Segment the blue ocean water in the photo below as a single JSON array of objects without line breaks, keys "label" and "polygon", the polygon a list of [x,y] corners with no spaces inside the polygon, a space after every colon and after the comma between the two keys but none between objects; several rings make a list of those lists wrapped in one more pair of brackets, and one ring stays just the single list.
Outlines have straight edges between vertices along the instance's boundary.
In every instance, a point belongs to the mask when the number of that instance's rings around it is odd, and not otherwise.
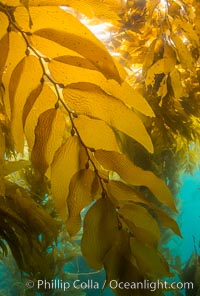
[{"label": "blue ocean water", "polygon": [[[180,201],[179,213],[177,220],[183,237],[182,239],[174,235],[166,245],[165,247],[169,249],[173,259],[179,256],[181,265],[184,266],[189,259],[192,253],[196,250],[200,254],[199,246],[200,238],[200,171],[196,171],[193,175],[183,175],[181,178],[182,186],[178,194],[178,197]],[[78,257],[77,259],[72,261],[66,265],[65,270],[67,272],[77,273],[80,280],[80,282],[87,282],[91,280],[93,283],[98,282],[100,289],[101,289],[105,280],[105,272],[102,270],[97,272],[87,267],[84,258]],[[16,274],[10,270],[6,270],[7,266],[0,261],[0,291],[7,291],[5,296],[26,295],[27,294],[16,294],[16,289],[15,285],[16,281]],[[82,290],[86,296],[99,296],[100,294],[100,290],[92,287],[88,287],[90,288]],[[107,287],[101,294],[103,296],[110,296],[114,295]],[[180,281],[180,277],[176,273],[172,280],[176,281]],[[184,291],[180,291],[178,295],[186,295]],[[164,293],[168,296],[172,296],[175,294],[171,292],[172,293]],[[71,295],[66,292],[62,295]],[[40,296],[41,294],[37,292],[36,296]]]},{"label": "blue ocean water", "polygon": [[194,239],[195,237],[196,246],[197,250],[199,245],[200,239],[200,171],[196,171],[193,176],[189,175],[182,175],[182,187],[178,195],[181,201],[181,206],[180,213],[178,220],[183,238],[184,238],[181,243],[181,248],[178,249],[178,252],[183,262],[186,262],[189,258],[191,254],[194,250]]},{"label": "blue ocean water", "polygon": [[[200,171],[196,171],[193,175],[186,174],[182,175],[181,180],[182,185],[180,190],[177,196],[179,200],[179,214],[177,217],[177,222],[180,228],[183,237],[182,239],[177,236],[173,236],[166,246],[169,249],[172,256],[172,260],[178,257],[180,261],[182,269],[184,268],[189,260],[196,255],[196,251],[200,256]],[[175,277],[171,281],[179,282],[181,279],[179,275],[175,273]],[[184,290],[179,292],[181,296],[182,295],[186,295],[186,291]],[[173,293],[164,293],[168,296],[173,296]]]}]

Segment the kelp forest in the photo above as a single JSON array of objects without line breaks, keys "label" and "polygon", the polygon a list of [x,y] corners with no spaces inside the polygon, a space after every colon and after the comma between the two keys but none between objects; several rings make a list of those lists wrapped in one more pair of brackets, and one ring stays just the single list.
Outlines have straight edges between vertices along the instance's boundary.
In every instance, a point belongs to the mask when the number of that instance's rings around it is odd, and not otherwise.
[{"label": "kelp forest", "polygon": [[[8,296],[55,295],[101,295],[136,296],[147,295],[200,296],[200,244],[198,236],[193,238],[193,249],[189,261],[183,263],[177,254],[176,259],[167,244],[175,238],[181,242],[185,239],[177,219],[182,214],[181,200],[177,195],[182,186],[181,177],[184,173],[192,175],[199,169],[200,149],[200,50],[199,46],[200,26],[200,0],[0,0],[0,295]],[[192,287],[182,289],[181,282],[192,282]],[[180,284],[169,285],[172,280]],[[150,284],[157,283],[156,289]],[[146,286],[136,286],[142,283]]]}]

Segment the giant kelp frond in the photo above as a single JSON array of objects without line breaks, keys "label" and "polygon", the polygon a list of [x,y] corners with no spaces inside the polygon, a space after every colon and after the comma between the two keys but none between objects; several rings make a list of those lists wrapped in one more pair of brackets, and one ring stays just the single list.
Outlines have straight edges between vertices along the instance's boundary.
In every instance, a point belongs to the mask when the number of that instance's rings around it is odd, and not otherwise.
[{"label": "giant kelp frond", "polygon": [[14,257],[20,269],[35,277],[37,273],[42,276],[40,277],[48,276],[51,270],[50,263],[46,254],[47,247],[55,241],[58,235],[57,227],[52,217],[47,213],[37,204],[33,200],[27,193],[26,191],[14,185],[9,185],[5,193],[5,196],[0,198],[0,218],[1,222],[0,231],[1,244],[5,253],[6,251],[6,246],[3,241],[6,241],[12,251]]},{"label": "giant kelp frond", "polygon": [[[57,5],[71,6],[78,10],[75,4],[80,4],[80,12],[84,14],[82,1],[52,1],[52,6],[45,1],[0,1],[0,17],[2,24],[0,31],[0,46],[4,53],[0,58],[1,72],[1,80],[4,90],[2,98],[5,113],[9,121],[9,126],[16,152],[23,152],[26,138],[35,181],[41,184],[50,184],[50,191],[57,211],[71,236],[75,235],[81,228],[81,211],[95,200],[86,216],[83,228],[82,251],[89,265],[97,269],[105,267],[108,279],[116,278],[123,281],[170,276],[168,264],[159,251],[160,233],[160,225],[171,229],[180,236],[179,229],[175,221],[162,211],[176,211],[173,196],[163,180],[157,177],[150,166],[144,168],[141,162],[131,157],[130,151],[126,150],[126,143],[131,139],[135,145],[134,154],[142,150],[149,160],[154,151],[161,153],[160,147],[154,146],[155,140],[152,127],[157,126],[152,123],[162,120],[162,111],[156,96],[155,103],[150,106],[152,97],[159,89],[158,85],[163,75],[171,76],[172,68],[178,63],[179,55],[174,46],[171,51],[176,56],[172,62],[170,56],[165,57],[170,50],[168,46],[164,55],[159,52],[161,45],[157,44],[158,48],[152,63],[146,65],[143,82],[146,89],[143,96],[140,89],[134,89],[125,80],[125,71],[111,56],[104,45],[73,15]],[[44,252],[57,234],[56,228],[52,219],[46,211],[36,203],[37,197],[34,201],[24,189],[17,186],[12,189],[5,184],[5,189],[2,195],[2,212],[5,218],[2,222],[2,236],[8,243],[21,269],[36,277],[39,268],[41,276],[50,277],[52,266],[56,263],[50,254]],[[153,15],[157,15],[155,2],[146,1],[146,5],[137,8],[133,6],[134,13],[116,9],[116,13],[122,21],[131,15],[130,28],[134,20],[134,27],[127,32],[127,38],[133,38],[130,32],[134,31],[144,48],[150,32],[143,43],[141,32],[145,27],[144,21],[150,24]],[[115,1],[105,1],[104,5],[98,5],[97,1],[86,1],[92,12],[98,16],[102,15],[101,9],[110,9]],[[28,264],[26,260],[28,254],[34,254]],[[173,98],[173,91],[169,86],[169,96]],[[117,295],[124,295],[122,290],[116,290]],[[142,22],[138,21],[136,11],[142,18]],[[149,261],[144,259],[148,251]],[[173,35],[174,44],[179,43]],[[5,148],[1,154],[4,161]],[[2,130],[2,140],[6,133]],[[27,231],[31,232],[27,238]]]},{"label": "giant kelp frond", "polygon": [[[199,118],[200,114],[199,95],[199,7],[198,1],[176,1],[172,0],[160,1],[127,1],[127,8],[121,16],[121,30],[113,37],[112,42],[113,51],[120,53],[119,60],[131,70],[131,78],[129,79],[134,88],[140,90],[151,106],[156,115],[155,118],[145,120],[146,126],[151,136],[155,150],[155,154],[149,157],[141,148],[137,153],[137,144],[130,139],[126,145],[129,149],[129,154],[131,158],[135,157],[138,164],[148,169],[147,163],[149,163],[149,168],[167,180],[172,181],[171,184],[175,189],[180,172],[191,172],[198,166],[199,152],[199,129],[200,125]],[[142,153],[143,157],[138,156]]]},{"label": "giant kelp frond", "polygon": [[[199,117],[200,111],[199,98],[199,1],[177,1],[172,0],[160,1],[122,1],[104,1],[107,8],[106,21],[112,22],[112,15],[109,16],[109,7],[118,14],[119,19],[118,24],[114,23],[110,29],[115,34],[111,34],[109,39],[105,41],[108,48],[113,52],[119,54],[119,61],[130,70],[131,77],[130,82],[142,93],[153,109],[156,114],[156,118],[145,121],[154,144],[155,150],[155,157],[153,156],[151,168],[154,167],[156,173],[167,179],[172,179],[178,183],[178,178],[172,174],[162,173],[163,166],[166,161],[162,156],[164,150],[166,155],[169,150],[168,159],[174,158],[174,162],[180,171],[191,172],[195,169],[198,162],[199,155],[198,151],[199,133]],[[96,24],[95,16],[102,22],[100,6],[96,5],[96,1],[86,1],[89,6],[94,16],[92,20],[88,21],[92,29],[92,24]],[[86,15],[88,10],[83,11],[83,6],[79,0],[80,5],[76,6],[75,2],[71,1],[66,4],[72,7],[74,3],[74,9]],[[192,144],[196,141],[196,147]],[[176,172],[176,168],[172,171]]]}]

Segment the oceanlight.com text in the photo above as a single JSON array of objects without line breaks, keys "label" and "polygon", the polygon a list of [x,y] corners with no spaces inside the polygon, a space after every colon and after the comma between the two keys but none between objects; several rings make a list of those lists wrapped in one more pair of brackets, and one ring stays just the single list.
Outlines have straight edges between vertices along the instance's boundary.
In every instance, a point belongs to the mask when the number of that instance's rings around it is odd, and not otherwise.
[{"label": "oceanlight.com text", "polygon": [[194,282],[174,282],[170,283],[165,281],[156,280],[158,281],[152,281],[146,280],[138,282],[120,282],[115,280],[111,280],[108,285],[109,285],[109,287],[113,289],[117,289],[138,290],[149,290],[153,292],[156,290],[160,289],[165,290],[177,290],[188,289],[186,290],[193,289],[194,284],[192,283]]},{"label": "oceanlight.com text", "polygon": [[153,292],[156,290],[163,290],[167,291],[180,290],[184,289],[187,290],[191,290],[195,287],[193,282],[174,282],[170,283],[166,281],[159,281],[161,280],[154,281],[146,280],[137,282],[131,281],[133,282],[125,282],[114,280],[109,281],[111,282],[104,281],[103,285],[96,281],[89,279],[85,281],[82,281],[78,279],[72,281],[54,280],[38,280],[35,282],[29,279],[26,283],[26,287],[30,289],[35,288],[38,290],[59,290],[66,291],[70,289],[84,290],[87,289],[103,289],[107,286],[114,290],[116,289],[127,290],[148,290]]}]

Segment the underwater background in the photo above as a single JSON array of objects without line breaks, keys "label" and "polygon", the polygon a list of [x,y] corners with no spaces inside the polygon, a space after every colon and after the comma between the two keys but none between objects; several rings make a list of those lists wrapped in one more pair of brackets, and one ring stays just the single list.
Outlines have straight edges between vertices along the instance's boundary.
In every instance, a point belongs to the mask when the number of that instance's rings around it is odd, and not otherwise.
[{"label": "underwater background", "polygon": [[[108,286],[104,289],[106,274],[101,267],[105,266],[108,280],[116,279],[122,282],[135,282],[140,279],[150,281],[163,280],[169,283],[194,282],[194,290],[154,291],[147,291],[119,290],[114,292],[121,296],[145,295],[166,296],[200,296],[200,170],[200,162],[200,42],[200,0],[71,0],[67,1],[29,0],[0,0],[0,198],[0,296],[110,296],[114,295]],[[68,284],[71,288],[54,287],[56,283]],[[47,282],[46,287],[37,285],[41,281]]]},{"label": "underwater background", "polygon": [[[177,220],[183,237],[182,239],[175,235],[171,236],[169,240],[163,247],[167,254],[170,254],[170,260],[168,257],[169,262],[172,267],[174,275],[173,279],[165,279],[168,281],[181,281],[179,274],[193,254],[194,257],[196,252],[199,254],[200,232],[200,171],[196,171],[193,175],[187,174],[183,174],[181,177],[181,187],[177,195],[178,201],[179,214],[177,216]],[[20,273],[18,270],[15,262],[11,255],[6,259],[0,262],[0,295],[8,296],[33,295],[39,296],[44,294],[41,293],[31,294],[31,289],[26,289],[25,282],[20,280]],[[65,272],[75,274],[77,275],[81,282],[88,282],[90,279],[93,283],[98,282],[100,288],[102,287],[105,279],[105,273],[103,270],[99,271],[94,271],[87,266],[83,257],[80,256],[66,264],[65,268]],[[102,292],[98,289],[89,288],[87,289],[79,290],[78,294],[72,294],[74,293],[60,290],[52,290],[47,292],[47,295],[77,295],[96,296],[100,295],[105,296],[109,296],[114,295],[108,287]],[[187,295],[185,291],[179,290],[178,295]],[[165,296],[171,296],[176,294],[170,292],[165,292]]]}]

